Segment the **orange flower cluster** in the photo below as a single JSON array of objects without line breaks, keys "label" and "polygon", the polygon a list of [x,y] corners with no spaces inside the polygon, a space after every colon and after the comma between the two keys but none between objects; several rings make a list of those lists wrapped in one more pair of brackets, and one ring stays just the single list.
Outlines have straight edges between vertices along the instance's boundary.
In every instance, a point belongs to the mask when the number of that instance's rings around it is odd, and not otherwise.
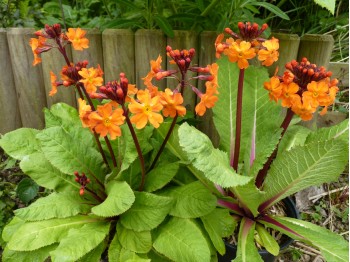
[{"label": "orange flower cluster", "polygon": [[306,121],[312,119],[313,114],[319,106],[324,107],[320,113],[322,115],[327,112],[327,107],[333,104],[335,99],[336,94],[339,90],[337,86],[338,80],[336,79],[330,80],[331,72],[327,72],[324,67],[318,67],[314,64],[312,64],[304,57],[300,63],[299,63],[294,60],[286,65],[286,68],[290,71],[286,71],[282,77],[273,76],[270,81],[264,83],[264,88],[269,91],[269,95],[270,99],[276,101],[280,100],[283,107],[291,108],[294,113],[300,116],[302,120]]},{"label": "orange flower cluster", "polygon": [[[72,44],[75,50],[83,50],[84,48],[88,48],[89,40],[85,37],[86,31],[79,28],[75,29],[71,28],[68,29],[68,32],[64,33],[61,32],[61,27],[59,24],[55,24],[52,26],[45,25],[45,28],[34,33],[39,38],[31,38],[29,42],[33,53],[34,57],[33,65],[38,65],[41,61],[39,54],[48,51],[54,47],[57,47],[60,52],[64,54],[64,46],[67,44]],[[49,44],[48,40],[51,40]]]},{"label": "orange flower cluster", "polygon": [[216,57],[219,58],[223,54],[228,56],[229,61],[233,62],[237,62],[237,64],[240,69],[244,69],[248,68],[249,64],[248,60],[254,58],[258,54],[258,60],[262,62],[262,65],[269,66],[278,60],[279,52],[278,54],[279,44],[279,40],[275,38],[268,40],[261,37],[261,34],[267,29],[267,25],[263,24],[261,28],[255,23],[252,26],[249,22],[245,23],[239,22],[238,24],[238,28],[240,32],[238,34],[234,32],[230,29],[226,27],[225,32],[232,36],[222,42],[224,39],[224,35],[223,33],[218,36],[215,42],[216,52]]}]

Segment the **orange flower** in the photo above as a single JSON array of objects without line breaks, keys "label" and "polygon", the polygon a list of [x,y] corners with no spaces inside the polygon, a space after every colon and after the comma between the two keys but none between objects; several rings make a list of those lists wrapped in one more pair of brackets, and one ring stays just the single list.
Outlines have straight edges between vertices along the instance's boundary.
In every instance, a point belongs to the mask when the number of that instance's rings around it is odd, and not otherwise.
[{"label": "orange flower", "polygon": [[83,30],[79,28],[76,29],[70,28],[69,27],[68,32],[66,32],[66,37],[67,35],[68,39],[72,44],[74,49],[77,50],[82,50],[89,47],[89,41],[86,37],[85,39],[86,31]]},{"label": "orange flower", "polygon": [[149,84],[155,76],[160,70],[161,69],[162,57],[159,55],[157,59],[158,60],[151,60],[150,63],[151,67],[151,71],[148,73],[146,77],[142,78],[144,80],[144,84],[148,86]]},{"label": "orange flower", "polygon": [[270,100],[274,100],[276,103],[280,97],[282,93],[282,86],[280,85],[280,81],[278,77],[274,76],[275,77],[271,77],[270,82],[265,82],[264,84],[264,88],[269,91],[269,94]]},{"label": "orange flower", "polygon": [[170,117],[174,118],[176,115],[183,116],[186,114],[186,109],[183,105],[182,107],[183,102],[183,98],[181,94],[182,93],[173,93],[170,88],[166,88],[165,90],[166,91],[161,93],[161,99],[160,101],[163,106],[163,115],[166,117],[170,116]]},{"label": "orange flower", "polygon": [[78,99],[79,109],[79,116],[81,120],[83,128],[84,127],[90,127],[90,123],[89,116],[92,111],[90,105],[87,105],[86,101],[80,98]]},{"label": "orange flower", "polygon": [[282,94],[280,98],[282,99],[282,106],[285,107],[291,107],[293,103],[293,100],[300,96],[297,94],[296,94],[299,90],[299,86],[295,83],[293,82],[289,84],[282,83],[280,84],[282,88]]},{"label": "orange flower", "polygon": [[237,62],[238,66],[240,69],[244,69],[248,67],[249,65],[248,60],[246,59],[251,59],[255,57],[256,56],[255,49],[251,47],[251,43],[249,42],[244,41],[240,41],[240,43],[236,42],[233,42],[229,47],[229,48],[224,51],[224,54],[226,54],[231,62]]},{"label": "orange flower", "polygon": [[216,58],[220,58],[221,54],[225,49],[226,47],[223,43],[222,45],[222,41],[224,38],[224,34],[222,33],[218,35],[215,41],[216,54]]},{"label": "orange flower", "polygon": [[37,38],[31,38],[29,42],[30,45],[34,56],[34,59],[32,65],[34,66],[40,63],[43,60],[39,57],[38,53],[39,55],[43,50],[47,50],[46,51],[51,48],[51,47],[46,44],[46,40],[48,40],[44,37],[40,36]]},{"label": "orange flower", "polygon": [[126,102],[131,102],[131,98],[134,97],[134,94],[135,96],[138,90],[136,87],[136,85],[128,84],[128,88],[127,95],[125,99]]},{"label": "orange flower", "polygon": [[120,127],[124,122],[125,118],[123,114],[123,110],[121,108],[117,108],[113,110],[111,102],[103,105],[97,106],[97,111],[91,113],[89,116],[90,124],[89,122],[90,127],[94,128],[95,132],[100,134],[100,137],[105,137],[109,132],[111,140],[113,140],[117,137],[121,136],[121,131]]},{"label": "orange flower", "polygon": [[128,106],[131,113],[136,114],[130,118],[131,122],[136,124],[136,128],[139,129],[145,127],[148,121],[157,129],[163,121],[163,117],[158,113],[163,107],[160,101],[160,97],[156,96],[152,98],[150,92],[147,90],[138,90],[137,97],[140,102],[137,102],[134,98]]},{"label": "orange flower", "polygon": [[316,107],[319,105],[319,101],[323,101],[328,98],[328,94],[327,94],[329,89],[328,85],[328,81],[323,81],[315,82],[317,81],[313,81],[307,85],[307,89],[308,91],[303,92],[303,97],[308,97],[310,100],[313,106]]},{"label": "orange flower", "polygon": [[208,82],[206,82],[206,88],[207,86],[206,93],[200,96],[201,100],[196,106],[195,109],[197,115],[202,116],[205,114],[207,108],[211,108],[214,107],[215,103],[217,102],[218,98],[218,97],[214,95],[218,93],[216,89],[216,88],[209,84],[207,85]]},{"label": "orange flower", "polygon": [[267,50],[263,49],[259,50],[258,54],[258,58],[260,61],[264,61],[262,63],[262,65],[269,66],[271,65],[278,60],[278,58],[279,54],[277,50],[279,49],[279,40],[273,37],[271,38],[273,39],[267,40],[263,43],[262,44],[266,49]]},{"label": "orange flower", "polygon": [[217,63],[212,63],[214,64],[208,65],[209,69],[209,73],[213,76],[213,79],[209,82],[213,83],[213,85],[217,87],[218,85],[217,79],[218,69],[219,67]]},{"label": "orange flower", "polygon": [[312,119],[313,115],[313,114],[316,110],[316,108],[312,106],[312,104],[311,100],[307,97],[303,97],[302,102],[300,96],[296,96],[294,99],[292,107],[292,111],[296,114],[300,116],[302,120],[307,121]]},{"label": "orange flower", "polygon": [[97,70],[93,68],[82,68],[82,70],[78,72],[80,76],[84,77],[78,82],[82,82],[84,85],[88,93],[95,93],[97,89],[97,86],[101,86],[103,83],[103,78],[99,75],[102,73],[98,72],[101,70]]},{"label": "orange flower", "polygon": [[56,79],[57,81],[57,77],[51,70],[50,72],[50,76],[51,88],[52,88],[50,92],[49,91],[49,96],[54,96],[57,92],[57,84]]}]

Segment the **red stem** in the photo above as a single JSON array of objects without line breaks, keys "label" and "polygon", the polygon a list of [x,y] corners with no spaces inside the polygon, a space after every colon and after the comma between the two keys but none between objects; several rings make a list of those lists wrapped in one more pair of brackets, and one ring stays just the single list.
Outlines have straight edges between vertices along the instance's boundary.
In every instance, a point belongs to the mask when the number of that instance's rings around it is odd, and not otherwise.
[{"label": "red stem", "polygon": [[288,109],[285,118],[280,127],[283,128],[280,139],[273,152],[265,163],[263,167],[259,172],[256,178],[255,184],[257,188],[260,188],[261,187],[269,169],[273,160],[274,160],[277,154],[278,149],[280,142],[286,131],[294,115],[294,113],[289,107]]},{"label": "red stem", "polygon": [[245,69],[240,69],[238,84],[237,96],[236,115],[236,127],[235,140],[233,158],[233,160],[231,155],[231,162],[230,160],[231,165],[236,172],[238,171],[239,154],[240,150],[241,131],[242,113],[243,90],[244,79],[244,75]]}]

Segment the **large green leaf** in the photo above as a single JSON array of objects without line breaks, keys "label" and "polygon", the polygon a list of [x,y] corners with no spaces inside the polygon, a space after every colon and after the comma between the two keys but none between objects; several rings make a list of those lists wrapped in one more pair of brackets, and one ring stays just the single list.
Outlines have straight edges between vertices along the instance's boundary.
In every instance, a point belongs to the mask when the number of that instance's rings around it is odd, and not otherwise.
[{"label": "large green leaf", "polygon": [[25,224],[25,221],[21,219],[20,218],[15,216],[16,217],[13,217],[11,221],[5,226],[2,232],[2,237],[4,241],[9,242],[15,232],[24,224]]},{"label": "large green leaf", "polygon": [[305,142],[308,135],[310,134],[311,130],[302,126],[298,125],[293,125],[289,127],[281,140],[281,141],[278,147],[278,151],[277,153],[278,155],[283,154],[291,149],[296,146],[300,146],[304,145]]},{"label": "large green leaf", "polygon": [[124,180],[123,182],[119,181],[111,181],[106,188],[108,195],[104,202],[92,208],[91,211],[96,215],[103,217],[110,217],[119,215],[123,213],[131,207],[135,200],[135,196],[132,190],[128,184]]},{"label": "large green leaf", "polygon": [[263,210],[289,195],[311,186],[333,181],[337,179],[340,173],[344,170],[345,166],[348,161],[348,145],[343,141],[328,140],[326,141],[311,143],[304,146],[298,146],[283,154],[277,157],[271,166],[264,183],[263,188],[266,194],[262,199],[263,203],[260,209]]},{"label": "large green leaf", "polygon": [[86,254],[77,261],[80,262],[87,262],[85,261],[94,262],[100,262],[103,254],[108,244],[108,240],[107,238],[102,242],[95,248]]},{"label": "large green leaf", "polygon": [[179,168],[179,163],[167,163],[169,164],[160,165],[153,169],[147,174],[146,179],[144,186],[144,190],[148,192],[152,192],[157,190],[163,187],[171,181],[171,180],[176,174]]},{"label": "large green leaf", "polygon": [[40,198],[35,202],[28,207],[15,210],[16,216],[24,220],[29,221],[34,221],[45,220],[53,218],[64,218],[77,215],[78,214],[85,214],[90,211],[91,205],[87,200],[81,197],[78,192],[53,193],[46,197]]},{"label": "large green leaf", "polygon": [[46,109],[44,110],[45,120],[45,124],[46,128],[57,126],[61,126],[67,128],[67,129],[79,127],[82,127],[80,119],[78,114],[77,109],[64,103],[56,103],[49,108],[51,109]]},{"label": "large green leaf", "polygon": [[153,245],[156,251],[175,261],[186,261],[197,262],[210,261],[210,250],[207,243],[205,238],[202,233],[200,229],[191,219],[184,219],[173,217],[168,222],[161,225],[157,230]]},{"label": "large green leaf", "polygon": [[105,239],[109,232],[110,223],[103,221],[104,222],[89,223],[78,229],[73,229],[69,230],[68,234],[61,240],[59,245],[56,250],[51,252],[51,258],[53,262],[57,261],[62,262],[66,262],[75,261],[94,249]]},{"label": "large green leaf", "polygon": [[336,3],[336,1],[334,0],[314,0],[314,2],[322,7],[327,9],[333,16],[334,14]]},{"label": "large green leaf", "polygon": [[[256,67],[251,65],[245,71],[244,75],[242,119],[242,127],[240,157],[239,155],[240,162],[244,160],[246,165],[250,164],[249,158],[253,155],[256,163],[254,169],[256,172],[273,150],[279,139],[279,127],[282,122],[281,108],[276,103],[269,101],[268,93],[263,87],[264,82],[269,80],[268,74],[266,68],[260,67]],[[219,68],[218,76],[219,90],[219,99],[213,109],[214,117],[214,122],[220,136],[220,147],[227,152],[231,152],[231,148],[233,148],[235,136],[236,113],[236,109],[239,69],[237,65],[228,61],[227,57],[223,57],[218,60]],[[253,139],[255,142],[255,150],[252,143]],[[250,170],[246,166],[244,170]]]},{"label": "large green leaf", "polygon": [[240,227],[238,239],[238,244],[237,255],[235,259],[232,261],[237,262],[253,262],[251,261],[258,262],[263,261],[260,256],[256,247],[254,239],[255,224],[256,223],[248,218],[243,218],[241,222]]},{"label": "large green leaf", "polygon": [[152,247],[152,241],[151,232],[149,231],[143,231],[139,232],[129,229],[125,228],[120,222],[118,222],[117,227],[117,231],[118,239],[121,245],[126,249],[139,253],[145,253],[149,252]]},{"label": "large green leaf", "polygon": [[120,258],[119,260],[121,250],[122,248],[121,244],[119,243],[118,236],[119,235],[115,234],[109,246],[108,253],[108,259],[109,261],[120,262]]},{"label": "large green leaf", "polygon": [[94,182],[93,176],[97,177],[100,181],[103,181],[106,171],[106,167],[100,154],[97,150],[91,147],[91,141],[93,138],[89,135],[83,139],[79,129],[75,129],[69,133],[61,127],[52,127],[42,131],[37,137],[40,140],[45,157],[57,168],[62,172],[66,174],[72,174],[76,171],[83,172]]},{"label": "large green leaf", "polygon": [[37,184],[48,189],[52,189],[56,191],[79,191],[80,185],[74,181],[74,176],[65,174],[60,171],[49,162],[45,157],[43,153],[39,152],[38,153],[34,153],[24,158],[20,163],[20,167],[24,173],[31,177]]},{"label": "large green leaf", "polygon": [[61,219],[54,219],[35,222],[28,222],[24,224],[16,231],[14,233],[7,245],[8,248],[15,251],[30,251],[35,250],[48,245],[58,242],[65,237],[68,231],[73,228],[79,229],[83,226],[88,223],[92,223],[96,222],[96,219],[86,216],[77,216]]},{"label": "large green leaf", "polygon": [[213,244],[218,252],[222,255],[225,253],[225,245],[222,237],[227,237],[233,233],[237,225],[237,221],[233,219],[228,210],[219,208],[217,208],[207,215],[201,217],[204,226]]},{"label": "large green leaf", "polygon": [[245,184],[252,178],[241,176],[235,173],[234,169],[230,166],[227,154],[219,150],[214,148],[210,140],[206,135],[195,128],[190,126],[186,123],[181,125],[178,131],[179,137],[179,143],[191,161],[194,167],[203,172],[206,178],[222,187],[231,187]]},{"label": "large green leaf", "polygon": [[20,262],[24,261],[37,262],[43,262],[50,256],[49,252],[53,250],[57,247],[57,244],[51,244],[53,245],[46,246],[36,250],[32,251],[13,251],[9,249],[8,248],[8,247],[5,248],[3,253],[2,254],[2,261],[5,262]]},{"label": "large green leaf", "polygon": [[36,137],[36,136],[40,131],[35,129],[27,128],[21,128],[16,130],[15,130],[4,135],[0,140],[0,147],[2,147],[7,154],[16,159],[21,160],[29,155],[40,151],[40,144]]},{"label": "large green leaf", "polygon": [[266,218],[258,221],[267,226],[277,230],[289,236],[294,239],[301,241],[314,246],[319,249],[324,257],[328,261],[341,262],[345,262],[349,261],[349,244],[343,237],[336,234],[332,232],[327,229],[323,228],[312,223],[293,218],[272,216],[271,218]]},{"label": "large green leaf", "polygon": [[203,185],[198,181],[189,184],[177,187],[171,188],[164,192],[164,195],[169,196],[175,199],[175,202],[170,212],[171,215],[184,218],[194,218],[209,214],[211,212],[215,209],[217,201],[215,196]]},{"label": "large green leaf", "polygon": [[121,215],[119,222],[126,228],[136,231],[142,231],[151,230],[160,224],[165,218],[171,209],[173,203],[173,199],[168,197],[160,196],[153,194],[145,192],[134,192],[136,198],[134,203],[131,208]]},{"label": "large green leaf", "polygon": [[310,133],[306,140],[306,143],[309,143],[317,141],[322,141],[334,139],[348,141],[349,139],[349,120],[347,119],[337,125],[331,127],[327,127],[321,128],[319,129],[315,132]]}]

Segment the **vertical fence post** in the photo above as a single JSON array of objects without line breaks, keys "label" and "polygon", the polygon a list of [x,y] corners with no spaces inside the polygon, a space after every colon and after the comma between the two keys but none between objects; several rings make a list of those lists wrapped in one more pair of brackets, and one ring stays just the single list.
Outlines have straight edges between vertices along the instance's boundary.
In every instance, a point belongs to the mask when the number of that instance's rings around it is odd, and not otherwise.
[{"label": "vertical fence post", "polygon": [[1,74],[0,89],[0,134],[4,134],[22,126],[19,109],[18,107],[16,90],[13,77],[13,72],[9,52],[9,48],[7,40],[7,34],[5,29],[0,29],[0,70]]},{"label": "vertical fence post", "polygon": [[275,72],[276,68],[278,68],[278,75],[282,75],[285,70],[285,65],[286,63],[291,61],[294,59],[296,60],[298,55],[298,51],[300,43],[300,39],[298,35],[294,34],[274,33],[272,33],[272,37],[279,39],[279,56],[278,61],[273,64],[269,67],[268,68],[270,77],[271,76],[273,76]]},{"label": "vertical fence post", "polygon": [[[141,78],[145,77],[150,70],[150,61],[157,59],[158,55],[162,55],[162,62],[161,66],[164,70],[166,67],[166,49],[166,38],[161,30],[155,30],[139,29],[135,34],[135,69],[136,83],[139,90],[144,88],[143,80]],[[165,87],[165,81],[161,81],[156,84],[162,91]]]},{"label": "vertical fence post", "polygon": [[[178,50],[194,48],[196,52],[195,56],[191,64],[194,65],[198,65],[198,52],[197,48],[198,44],[198,33],[191,31],[187,31],[179,30],[174,32],[174,38],[167,37],[167,45],[170,45],[174,49],[178,49]],[[195,93],[191,89],[191,87],[187,86],[184,91],[184,104],[188,110],[194,112],[194,109],[196,101],[196,97]],[[179,84],[177,80],[168,78],[166,83],[166,87],[173,89]],[[166,55],[167,65],[167,69],[178,69],[168,63],[172,59]],[[188,78],[197,75],[194,73],[188,72]],[[193,86],[197,86],[197,81],[190,81]]]},{"label": "vertical fence post", "polygon": [[134,38],[134,34],[131,30],[127,29],[107,29],[103,31],[102,36],[103,56],[104,64],[105,82],[113,80],[118,80],[120,72],[124,72],[129,81],[129,83],[134,84],[135,82],[135,67]]},{"label": "vertical fence post", "polygon": [[35,30],[26,28],[10,28],[7,33],[10,55],[17,95],[20,112],[23,126],[26,127],[38,128],[39,129],[44,127],[44,120],[43,109],[46,105],[45,87],[42,75],[42,69],[41,64],[32,67],[33,56],[29,41],[34,35]]},{"label": "vertical fence post", "polygon": [[[200,44],[198,49],[199,57],[199,65],[203,66],[211,64],[216,60],[215,55],[215,48],[214,43],[218,33],[211,31],[203,31],[200,35],[199,40]],[[214,124],[213,119],[213,114],[211,109],[208,109],[204,116],[198,118],[200,122],[197,127],[200,130],[206,134],[211,140],[214,146],[218,146],[219,142],[219,136]],[[203,81],[199,81],[198,88],[203,92],[205,92],[205,85]],[[220,88],[218,90],[220,93]],[[198,99],[197,103],[200,101]]]}]

